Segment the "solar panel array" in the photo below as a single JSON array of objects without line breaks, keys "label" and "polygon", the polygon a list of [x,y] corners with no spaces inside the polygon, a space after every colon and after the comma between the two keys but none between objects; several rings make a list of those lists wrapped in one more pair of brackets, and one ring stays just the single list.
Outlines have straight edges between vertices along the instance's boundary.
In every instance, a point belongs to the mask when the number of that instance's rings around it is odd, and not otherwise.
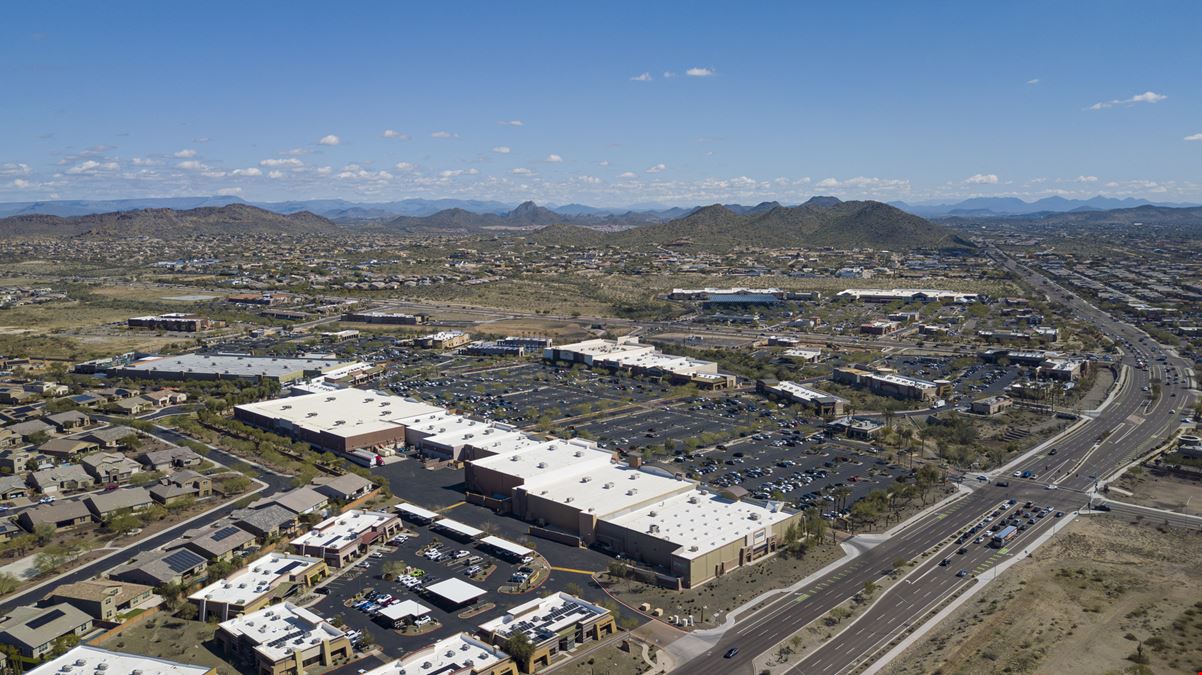
[{"label": "solar panel array", "polygon": [[188,571],[205,562],[204,558],[193,552],[181,549],[166,556],[161,560],[174,572],[181,573]]}]

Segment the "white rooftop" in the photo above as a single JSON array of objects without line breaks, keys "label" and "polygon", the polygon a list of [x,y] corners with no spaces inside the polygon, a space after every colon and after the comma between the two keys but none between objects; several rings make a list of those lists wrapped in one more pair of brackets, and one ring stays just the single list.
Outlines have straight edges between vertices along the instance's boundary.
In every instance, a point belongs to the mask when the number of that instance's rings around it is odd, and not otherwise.
[{"label": "white rooftop", "polygon": [[401,420],[423,414],[443,412],[442,408],[411,399],[351,388],[303,395],[237,406],[237,408],[287,422],[297,428],[345,437],[405,427]]},{"label": "white rooftop", "polygon": [[612,462],[610,453],[580,444],[557,439],[525,447],[515,452],[473,460],[472,464],[521,479],[527,487],[554,482],[579,473],[608,466]]},{"label": "white rooftop", "polygon": [[407,618],[424,616],[431,613],[431,609],[413,600],[407,599],[402,602],[386,606],[380,609],[378,613],[386,618],[394,621]]},{"label": "white rooftop", "polygon": [[147,656],[109,651],[86,645],[79,645],[58,657],[44,663],[26,672],[27,675],[56,675],[69,672],[83,675],[89,673],[102,673],[106,675],[130,675],[137,672],[143,675],[204,675],[211,670],[208,666],[184,664]]},{"label": "white rooftop", "polygon": [[391,513],[353,509],[316,524],[311,530],[291,541],[294,546],[305,546],[339,550],[357,541],[361,535],[369,530],[395,518]]},{"label": "white rooftop", "polygon": [[244,606],[263,596],[272,592],[281,583],[298,574],[305,572],[323,561],[316,558],[273,552],[255,561],[247,568],[226,579],[218,581],[203,588],[189,596],[190,599]]},{"label": "white rooftop", "polygon": [[434,523],[434,526],[468,537],[474,538],[484,534],[483,530],[474,527],[458,521],[444,518]]},{"label": "white rooftop", "polygon": [[655,504],[645,506],[620,517],[608,519],[611,523],[631,530],[650,534],[680,546],[673,554],[688,559],[695,558],[738,539],[751,537],[753,545],[758,533],[767,538],[772,524],[785,520],[790,516],[782,510],[774,510],[746,501],[732,501],[698,489],[675,495]]},{"label": "white rooftop", "polygon": [[364,675],[461,675],[485,672],[494,665],[509,658],[507,654],[464,633],[460,633],[439,641],[428,647],[413,652],[388,664],[369,671]]},{"label": "white rooftop", "polygon": [[445,580],[426,587],[427,592],[445,599],[454,604],[463,604],[487,594],[485,590],[457,578],[452,577]]},{"label": "white rooftop", "polygon": [[408,503],[397,504],[395,508],[400,513],[430,520],[435,520],[439,518],[439,514],[416,505]]},{"label": "white rooftop", "polygon": [[149,373],[158,372],[208,374],[249,377],[261,376],[268,377],[285,377],[300,372],[322,372],[351,365],[355,362],[329,358],[290,358],[233,354],[192,354],[169,356],[153,356],[133,362],[123,369]]},{"label": "white rooftop", "polygon": [[245,638],[253,644],[256,652],[273,662],[290,657],[294,652],[307,650],[318,646],[327,641],[344,637],[344,632],[335,627],[310,610],[285,602],[220,623],[221,628],[232,635]]},{"label": "white rooftop", "polygon": [[537,482],[533,487],[528,483],[525,487],[530,495],[567,505],[600,518],[610,518],[651,501],[665,498],[673,494],[693,490],[694,483],[658,475],[623,465],[606,464],[602,466],[578,472],[554,482]]},{"label": "white rooftop", "polygon": [[835,400],[844,400],[837,396],[802,385],[792,381],[782,381],[770,387],[770,388],[789,395],[797,399],[808,401]]},{"label": "white rooftop", "polygon": [[503,550],[518,556],[524,556],[534,554],[533,550],[499,537],[490,535],[481,539],[480,543],[491,546],[498,549]]},{"label": "white rooftop", "polygon": [[609,613],[609,610],[566,593],[560,592],[544,597],[534,599],[512,608],[503,615],[480,625],[481,630],[507,637],[516,632],[523,632],[527,634],[531,642],[536,645],[555,636],[562,629]]}]

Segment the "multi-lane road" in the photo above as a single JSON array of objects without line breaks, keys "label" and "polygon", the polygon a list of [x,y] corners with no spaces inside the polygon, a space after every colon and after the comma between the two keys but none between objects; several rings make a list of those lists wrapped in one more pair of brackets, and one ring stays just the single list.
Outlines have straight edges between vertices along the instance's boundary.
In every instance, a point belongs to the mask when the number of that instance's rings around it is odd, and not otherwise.
[{"label": "multi-lane road", "polygon": [[[1191,376],[1174,383],[1163,374],[1170,365],[1179,373],[1187,373],[1190,365],[1150,339],[1144,332],[1111,316],[1031,270],[995,253],[998,262],[1124,346],[1121,384],[1108,402],[1052,445],[1034,452],[998,471],[991,478],[1009,482],[1009,487],[974,481],[974,491],[923,518],[799,592],[777,600],[735,624],[703,654],[681,665],[682,672],[710,675],[753,672],[752,661],[811,622],[819,619],[863,589],[866,581],[877,581],[899,559],[912,560],[972,525],[1008,497],[1069,511],[1085,506],[1097,481],[1121,468],[1164,441],[1180,423],[1179,409],[1188,410],[1193,396]],[[942,555],[930,557],[903,580],[889,589],[858,621],[803,659],[793,672],[833,674],[849,672],[868,664],[881,648],[904,631],[923,622],[931,610],[967,584],[981,582],[977,573],[1011,551],[982,551],[979,546],[945,568],[938,565]],[[1021,545],[1055,522],[1054,517],[1028,529],[1016,543]],[[1012,471],[1032,471],[1034,479],[1012,478]],[[1153,376],[1160,381],[1159,395],[1154,395]],[[971,570],[964,578],[955,575],[961,568]],[[739,650],[732,658],[724,657],[733,647]]]}]

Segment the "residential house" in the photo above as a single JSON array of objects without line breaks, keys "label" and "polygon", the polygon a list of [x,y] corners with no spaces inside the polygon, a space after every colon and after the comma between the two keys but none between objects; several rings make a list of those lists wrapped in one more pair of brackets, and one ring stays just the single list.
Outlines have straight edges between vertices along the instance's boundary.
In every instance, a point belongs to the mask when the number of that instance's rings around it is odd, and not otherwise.
[{"label": "residential house", "polygon": [[186,548],[177,548],[172,550],[147,552],[136,557],[129,562],[110,571],[108,577],[116,580],[149,585],[155,587],[170,584],[190,584],[199,578],[204,572],[207,566],[206,558]]},{"label": "residential house", "polygon": [[153,407],[153,403],[147,399],[140,397],[118,400],[110,404],[110,407],[118,413],[130,416],[136,416],[142,414]]},{"label": "residential house", "polygon": [[97,484],[121,483],[131,479],[133,475],[141,471],[141,464],[118,453],[98,452],[83,457],[80,463],[87,472],[96,479]]},{"label": "residential house", "polygon": [[35,437],[49,435],[55,431],[55,427],[39,419],[32,419],[27,421],[18,423],[7,427],[10,431],[19,435],[26,442],[34,442]]},{"label": "residential house", "polygon": [[65,465],[36,471],[31,474],[30,482],[38,491],[44,494],[51,494],[59,492],[87,489],[94,485],[94,480],[81,465]]},{"label": "residential house", "polygon": [[150,586],[107,579],[89,579],[83,581],[57,586],[46,598],[49,602],[69,604],[86,613],[94,619],[109,622],[118,621],[118,616],[130,611],[153,597],[155,589]]},{"label": "residential house", "polygon": [[25,530],[32,533],[41,525],[49,525],[61,530],[68,529],[92,521],[92,515],[87,506],[81,500],[61,500],[53,503],[35,506],[20,513],[17,518],[17,523]]},{"label": "residential house", "polygon": [[69,438],[55,438],[47,441],[37,446],[37,450],[45,455],[61,461],[67,461],[72,460],[83,454],[97,449],[97,444],[91,441]]},{"label": "residential house", "polygon": [[[8,541],[14,538],[25,534],[24,530],[11,521],[5,520],[0,522],[0,541]],[[0,660],[0,667],[4,666],[2,660]]]},{"label": "residential house", "polygon": [[330,499],[344,503],[348,503],[368,494],[375,489],[375,483],[354,473],[347,473],[340,476],[322,476],[311,481],[313,490]]},{"label": "residential house", "polygon": [[73,606],[65,603],[60,603],[39,608],[27,606],[14,607],[0,622],[0,644],[15,646],[22,656],[32,659],[40,659],[53,649],[56,641],[67,636],[81,637],[91,630],[93,623],[92,617]]},{"label": "residential house", "polygon": [[208,560],[228,560],[256,545],[255,535],[236,526],[222,523],[216,523],[211,526],[188,531],[178,540],[168,546],[175,547],[184,547],[202,556]]},{"label": "residential house", "polygon": [[14,432],[10,429],[5,428],[0,430],[0,448],[5,448],[14,447],[20,445],[22,441],[20,434]]},{"label": "residential house", "polygon": [[27,392],[42,396],[51,397],[64,396],[69,392],[69,388],[65,385],[51,382],[31,382],[23,385],[22,389]]},{"label": "residential house", "polygon": [[277,536],[286,536],[294,534],[299,528],[299,520],[297,514],[277,504],[272,504],[256,509],[241,509],[231,513],[231,518],[236,525],[254,534],[261,539]]},{"label": "residential house", "polygon": [[13,474],[24,474],[30,471],[36,471],[55,467],[54,459],[38,452],[29,447],[23,447],[0,452],[0,469],[4,469]]},{"label": "residential house", "polygon": [[328,498],[306,486],[271,497],[262,499],[252,503],[250,508],[259,508],[273,503],[282,506],[299,515],[303,515],[320,511],[328,505]]},{"label": "residential house", "polygon": [[44,418],[45,421],[55,426],[60,433],[65,433],[83,428],[93,423],[92,418],[82,412],[75,410],[66,411],[49,415]]},{"label": "residential house", "polygon": [[187,401],[187,393],[166,389],[160,389],[141,394],[145,398],[157,407],[166,407],[172,405],[176,405]]},{"label": "residential house", "polygon": [[199,466],[205,459],[187,447],[178,447],[150,451],[139,454],[136,458],[148,471],[154,471],[165,473],[178,468],[187,468]]},{"label": "residential house", "polygon": [[14,405],[24,403],[35,398],[34,394],[19,388],[5,388],[0,390],[0,403]]},{"label": "residential house", "polygon": [[96,443],[103,449],[115,449],[126,445],[129,439],[137,436],[137,432],[133,428],[122,426],[113,426],[89,432],[83,437]]},{"label": "residential house", "polygon": [[144,510],[155,503],[147,490],[141,487],[128,488],[113,490],[85,497],[83,500],[89,510],[99,522],[119,512],[126,511],[135,512]]},{"label": "residential house", "polygon": [[5,476],[0,476],[0,500],[10,500],[27,497],[30,491],[23,477],[14,475],[9,475]]}]

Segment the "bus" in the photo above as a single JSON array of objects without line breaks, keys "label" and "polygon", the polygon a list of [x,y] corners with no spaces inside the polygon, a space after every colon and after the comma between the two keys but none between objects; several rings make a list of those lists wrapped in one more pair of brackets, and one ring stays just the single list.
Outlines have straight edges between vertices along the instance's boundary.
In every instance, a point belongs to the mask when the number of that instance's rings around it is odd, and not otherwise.
[{"label": "bus", "polygon": [[1007,526],[994,535],[991,542],[991,546],[995,548],[1001,548],[1008,542],[1014,539],[1018,533],[1018,529],[1014,526]]}]

